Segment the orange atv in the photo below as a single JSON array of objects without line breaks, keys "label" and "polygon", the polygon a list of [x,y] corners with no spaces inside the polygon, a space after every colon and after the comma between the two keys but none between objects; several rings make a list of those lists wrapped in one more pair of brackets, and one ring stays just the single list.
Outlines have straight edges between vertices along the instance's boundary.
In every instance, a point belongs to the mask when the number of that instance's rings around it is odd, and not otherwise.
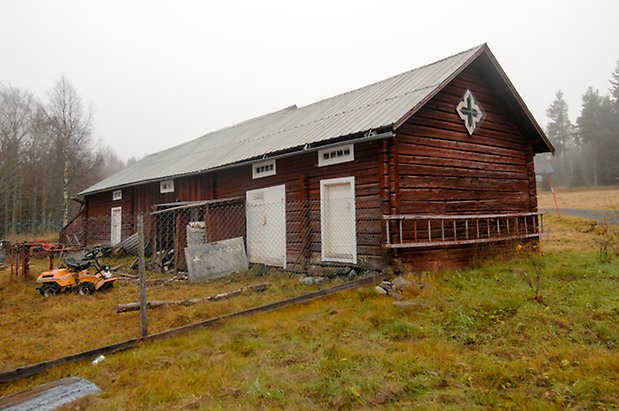
[{"label": "orange atv", "polygon": [[[64,267],[41,273],[36,281],[40,286],[36,289],[45,297],[65,291],[75,291],[81,295],[92,294],[96,291],[102,291],[111,287],[116,280],[110,272],[109,266],[103,265],[99,262],[98,257],[102,256],[102,250],[96,247],[94,250],[87,253],[81,261],[73,257],[65,257],[64,260],[65,267]],[[87,270],[92,267],[94,268],[94,274]]]}]

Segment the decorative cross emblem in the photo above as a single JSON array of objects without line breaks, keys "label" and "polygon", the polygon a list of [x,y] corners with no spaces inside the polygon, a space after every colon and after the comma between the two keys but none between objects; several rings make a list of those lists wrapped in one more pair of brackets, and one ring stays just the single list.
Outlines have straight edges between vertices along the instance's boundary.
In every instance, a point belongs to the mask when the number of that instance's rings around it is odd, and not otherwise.
[{"label": "decorative cross emblem", "polygon": [[465,126],[469,134],[472,135],[476,130],[483,118],[483,113],[478,103],[477,103],[470,90],[467,90],[464,95],[463,99],[458,105],[456,110],[460,117],[465,123]]}]

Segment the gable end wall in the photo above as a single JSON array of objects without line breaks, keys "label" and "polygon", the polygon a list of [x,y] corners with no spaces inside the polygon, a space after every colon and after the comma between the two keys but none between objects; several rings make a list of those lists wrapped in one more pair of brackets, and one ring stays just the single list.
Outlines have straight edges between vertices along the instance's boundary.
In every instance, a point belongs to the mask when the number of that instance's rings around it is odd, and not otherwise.
[{"label": "gable end wall", "polygon": [[[461,74],[396,131],[397,138],[400,181],[399,201],[400,207],[399,212],[405,214],[471,214],[536,211],[536,193],[532,146],[520,132],[513,117],[509,115],[500,100],[485,83],[481,74],[472,66]],[[485,114],[482,124],[471,137],[466,130],[464,123],[457,114],[456,107],[467,89],[471,90]]]},{"label": "gable end wall", "polygon": [[[410,119],[396,130],[399,173],[399,185],[396,213],[403,214],[481,214],[537,211],[537,205],[532,143],[520,131],[515,120],[496,93],[487,85],[479,68],[473,64],[449,84]],[[415,271],[458,268],[474,265],[487,258],[496,256],[509,251],[513,245],[502,243],[480,246],[474,245],[426,250],[407,250],[395,255],[412,264]],[[463,124],[455,109],[468,88],[486,113],[481,125],[471,137]]]}]

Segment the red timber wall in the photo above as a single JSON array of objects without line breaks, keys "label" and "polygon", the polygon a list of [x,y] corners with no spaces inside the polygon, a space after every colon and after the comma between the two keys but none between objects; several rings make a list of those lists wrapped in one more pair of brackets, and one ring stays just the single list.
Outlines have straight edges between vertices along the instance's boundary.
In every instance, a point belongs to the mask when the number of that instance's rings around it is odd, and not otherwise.
[{"label": "red timber wall", "polygon": [[[480,214],[537,211],[537,206],[532,144],[519,130],[515,120],[484,80],[481,70],[472,64],[409,120],[396,130],[399,181],[398,208],[392,212],[403,214]],[[482,246],[464,246],[453,248],[422,251],[405,250],[401,255],[405,261],[410,262],[416,270],[458,268],[473,264],[490,255],[501,254],[508,245],[493,244]],[[471,91],[485,113],[485,118],[474,134],[469,135],[463,122],[455,111],[467,88]]]},{"label": "red timber wall", "polygon": [[[287,207],[287,248],[289,261],[298,261],[299,253],[310,245],[313,263],[320,259],[320,181],[326,179],[355,176],[358,258],[359,264],[376,265],[384,261],[382,216],[389,193],[389,165],[394,159],[390,154],[391,144],[387,139],[354,144],[354,161],[322,167],[318,167],[318,155],[316,151],[276,160],[277,175],[252,179],[252,166],[248,164],[219,171],[178,178],[174,179],[175,192],[163,194],[159,193],[159,181],[122,189],[123,200],[112,201],[112,191],[87,196],[86,213],[88,217],[97,217],[107,222],[109,227],[110,208],[123,206],[123,221],[134,213],[152,212],[154,204],[239,197],[244,200],[247,191],[285,184]],[[124,224],[123,239],[133,227],[129,228]],[[101,231],[108,236],[109,228]],[[302,202],[308,206],[301,207]]]}]

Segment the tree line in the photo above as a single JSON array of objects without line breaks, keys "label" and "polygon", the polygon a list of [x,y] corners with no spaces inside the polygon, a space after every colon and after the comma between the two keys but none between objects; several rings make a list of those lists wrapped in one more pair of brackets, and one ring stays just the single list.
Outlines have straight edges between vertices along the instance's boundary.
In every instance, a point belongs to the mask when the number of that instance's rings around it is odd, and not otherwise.
[{"label": "tree line", "polygon": [[546,129],[547,134],[556,149],[555,156],[551,162],[554,169],[553,181],[555,185],[570,186],[591,186],[619,184],[619,60],[611,76],[609,94],[603,94],[589,86],[582,98],[581,112],[574,124],[570,119],[568,113],[568,106],[564,99],[561,90],[556,92],[555,100],[551,104],[547,111],[549,122]]},{"label": "tree line", "polygon": [[43,101],[28,91],[6,85],[0,85],[0,239],[21,232],[37,233],[61,228],[78,212],[80,204],[72,199],[75,194],[125,166],[111,148],[104,146],[93,137],[93,111],[85,108],[79,95],[64,75],[52,87]]}]

